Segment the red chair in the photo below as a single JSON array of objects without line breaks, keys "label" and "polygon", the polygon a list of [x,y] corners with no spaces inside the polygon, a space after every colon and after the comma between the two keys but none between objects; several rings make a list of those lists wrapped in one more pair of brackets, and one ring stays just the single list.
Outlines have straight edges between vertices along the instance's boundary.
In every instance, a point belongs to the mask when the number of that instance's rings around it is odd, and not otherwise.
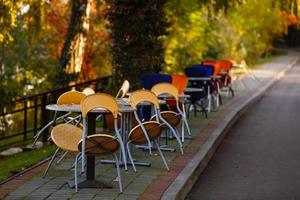
[{"label": "red chair", "polygon": [[222,103],[222,101],[220,93],[221,84],[221,80],[216,78],[216,76],[221,76],[219,75],[220,71],[220,64],[216,61],[210,60],[206,60],[202,62],[202,64],[208,66],[212,66],[214,67],[214,71],[213,76],[214,76],[211,80],[212,88],[212,92],[216,94],[217,100],[217,106],[221,105]]},{"label": "red chair", "polygon": [[231,77],[229,73],[232,68],[234,63],[232,61],[226,60],[222,60],[218,61],[220,67],[220,71],[219,73],[221,76],[221,88],[227,87],[227,97],[229,94],[230,91],[232,97],[234,96],[234,92],[231,86]]}]

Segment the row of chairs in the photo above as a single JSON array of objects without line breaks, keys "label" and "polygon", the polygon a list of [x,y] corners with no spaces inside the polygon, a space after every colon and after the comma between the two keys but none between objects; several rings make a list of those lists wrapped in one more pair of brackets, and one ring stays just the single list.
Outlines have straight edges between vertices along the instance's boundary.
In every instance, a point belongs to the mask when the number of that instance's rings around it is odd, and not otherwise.
[{"label": "row of chairs", "polygon": [[142,86],[147,89],[151,89],[155,84],[163,82],[171,83],[179,90],[179,94],[183,94],[185,87],[200,88],[204,90],[200,91],[185,92],[185,94],[190,95],[189,101],[187,103],[188,107],[187,109],[189,114],[192,105],[194,109],[194,114],[196,115],[198,109],[196,108],[200,107],[200,111],[207,117],[207,110],[209,113],[212,109],[213,103],[219,106],[222,102],[221,94],[221,90],[225,90],[228,97],[231,93],[232,98],[234,96],[234,92],[232,88],[231,81],[230,71],[233,67],[233,62],[226,60],[214,61],[208,60],[204,61],[200,64],[190,66],[185,69],[185,75],[175,75],[155,73],[147,73],[142,76]]},{"label": "row of chairs", "polygon": [[[123,154],[123,159],[126,159],[124,144],[118,128],[118,111],[119,107],[114,97],[107,94],[100,93],[88,95],[77,91],[70,91],[60,96],[57,103],[62,104],[67,104],[74,103],[73,99],[78,103],[80,99],[80,108],[82,113],[83,123],[83,129],[75,125],[63,123],[54,127],[51,132],[51,139],[58,147],[50,162],[46,171],[45,175],[50,167],[60,149],[61,149],[67,152],[74,152],[78,153],[75,160],[75,186],[77,192],[77,163],[80,158],[82,161],[82,171],[84,171],[84,159],[86,155],[101,155],[109,153],[113,153],[114,157],[116,161],[118,177],[121,193],[122,191],[122,187],[118,159],[115,153],[120,146]],[[126,145],[129,158],[135,172],[136,168],[130,151],[130,144],[148,144],[150,154],[151,153],[152,143],[155,145],[160,155],[167,170],[169,170],[167,163],[160,149],[160,146],[157,140],[162,132],[166,127],[170,129],[174,136],[177,140],[180,151],[183,153],[183,147],[176,130],[173,128],[180,123],[180,119],[185,117],[184,113],[181,110],[178,102],[178,92],[177,88],[170,84],[166,83],[162,83],[154,86],[151,91],[146,89],[135,91],[129,97],[132,108],[137,108],[139,104],[146,101],[152,104],[155,112],[150,121],[141,121],[136,110],[134,113],[135,118],[138,123],[129,133]],[[113,115],[114,121],[114,130],[115,134],[95,134],[91,136],[86,136],[86,117],[88,112],[95,107],[99,107],[107,109]],[[173,111],[160,111],[158,96],[166,93],[174,97],[179,112],[177,113]],[[182,122],[188,127],[187,121]]]}]

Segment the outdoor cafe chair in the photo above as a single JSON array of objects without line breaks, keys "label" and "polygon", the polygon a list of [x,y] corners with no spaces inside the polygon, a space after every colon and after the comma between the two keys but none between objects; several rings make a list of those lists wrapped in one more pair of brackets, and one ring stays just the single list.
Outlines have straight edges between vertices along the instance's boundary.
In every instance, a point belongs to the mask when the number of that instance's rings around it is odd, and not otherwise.
[{"label": "outdoor cafe chair", "polygon": [[215,68],[214,69],[214,71],[210,81],[213,86],[212,88],[215,95],[217,101],[216,102],[217,106],[221,105],[222,103],[221,90],[220,90],[222,86],[222,76],[220,74],[221,66],[219,62],[211,60],[206,60],[202,62],[202,65]]},{"label": "outdoor cafe chair", "polygon": [[[170,83],[172,82],[172,78],[171,75],[167,74],[153,73],[144,73],[141,78],[142,86],[144,89],[151,90],[152,87],[156,84],[164,82]],[[148,120],[150,120],[151,116],[151,110],[149,106],[141,106],[140,111],[140,113],[143,119],[147,121]]]},{"label": "outdoor cafe chair", "polygon": [[[212,88],[213,86],[210,81],[214,71],[214,68],[201,65],[192,65],[192,66],[185,68],[185,73],[189,80],[189,88],[190,87],[198,88],[202,88],[204,90],[202,91],[197,92],[189,93],[191,92],[187,92],[185,93],[191,95],[187,110],[189,116],[190,109],[193,105],[195,117],[199,107],[202,109],[200,110],[207,118],[207,111],[211,111],[212,99]],[[205,100],[209,101],[208,102],[208,108],[205,107]],[[194,80],[190,80],[192,78],[197,78]]]},{"label": "outdoor cafe chair", "polygon": [[118,126],[118,120],[119,106],[115,98],[112,96],[108,94],[102,93],[95,93],[97,94],[90,95],[83,98],[80,104],[80,109],[82,113],[83,121],[82,147],[81,150],[82,151],[81,155],[82,165],[82,172],[84,172],[85,160],[85,142],[87,131],[87,116],[90,111],[96,108],[101,108],[105,109],[110,112],[109,113],[113,115],[114,121],[114,128],[111,134],[111,135],[115,135],[118,139],[120,144],[121,149],[121,153],[123,157],[124,161],[125,168],[127,171],[127,163],[125,153],[124,142],[123,144],[122,138],[120,134],[120,130]]},{"label": "outdoor cafe chair", "polygon": [[[143,88],[150,90],[155,85],[161,83],[172,83],[172,77],[170,74],[152,73],[144,73],[142,77],[142,84]],[[183,152],[182,144],[178,135],[174,129],[169,123],[165,121],[166,125],[164,125],[168,127],[167,131],[168,131],[170,130],[172,134],[176,139],[180,148],[182,154]],[[141,114],[143,118],[147,121],[148,120],[153,116],[151,112],[151,109],[149,109],[149,106],[142,106],[141,110]],[[166,102],[167,104],[161,106],[161,110],[168,110],[170,106],[171,108],[172,106],[172,101],[168,101],[168,99]],[[167,148],[163,148],[163,146],[161,149],[169,151],[174,151],[174,149]],[[168,138],[166,136],[166,143]],[[167,134],[169,132],[166,132],[166,133]]]},{"label": "outdoor cafe chair", "polygon": [[[73,121],[78,120],[77,122],[81,120],[79,120],[81,116],[82,115],[77,116],[74,118],[68,118],[72,113],[73,112],[68,112],[58,117],[57,118],[58,112],[59,111],[55,111],[53,119],[47,124],[42,128],[39,131],[34,137],[35,139],[32,145],[34,147],[36,143],[41,136],[46,133],[45,130],[46,130],[57,122],[61,121],[62,120],[66,122],[64,123],[70,123]],[[56,103],[61,105],[62,104],[80,104],[81,100],[86,96],[84,93],[77,91],[73,90],[64,93],[59,96]]]},{"label": "outdoor cafe chair", "polygon": [[157,115],[156,121],[151,121],[141,122],[138,115],[137,111],[135,109],[134,114],[135,118],[138,123],[129,133],[128,138],[127,145],[126,143],[129,158],[133,168],[136,173],[137,170],[131,153],[130,146],[131,143],[137,145],[148,144],[149,151],[151,155],[152,146],[151,142],[153,141],[166,168],[169,172],[169,168],[164,156],[157,141],[161,134],[162,126],[159,122],[159,118],[161,118],[159,111],[159,102],[155,94],[148,90],[143,89],[139,90],[133,92],[129,97],[130,101],[132,107],[136,109],[141,103],[146,102],[152,104]]},{"label": "outdoor cafe chair", "polygon": [[[128,80],[124,80],[121,87],[120,88],[116,95],[116,98],[124,98],[129,90],[130,86],[130,84]],[[114,127],[113,122],[114,124],[114,119],[112,115],[110,114],[105,114],[103,119],[104,121],[104,126],[105,130],[113,130]],[[98,121],[100,119],[102,115],[99,115],[97,118]]]},{"label": "outdoor cafe chair", "polygon": [[[177,140],[177,130],[176,128],[180,123],[182,120],[182,127],[183,125],[181,136],[182,142],[184,142],[185,135],[184,134],[184,126],[185,126],[187,130],[189,135],[191,135],[190,129],[187,120],[184,110],[182,109],[184,105],[180,106],[179,101],[179,94],[178,90],[174,85],[167,83],[160,83],[155,85],[154,85],[151,90],[151,91],[157,95],[157,97],[162,96],[160,95],[166,94],[171,96],[171,98],[174,98],[176,105],[176,110],[177,112],[169,110],[167,111],[161,111],[160,113],[162,117],[171,127],[171,131],[173,132],[175,131],[174,135]],[[183,145],[180,142],[179,145]]]},{"label": "outdoor cafe chair", "polygon": [[57,146],[65,151],[72,153],[77,153],[75,160],[74,180],[75,184],[75,189],[77,193],[78,189],[77,172],[78,161],[83,151],[86,155],[99,156],[109,154],[113,154],[116,164],[118,179],[120,192],[122,193],[122,185],[119,164],[118,158],[116,154],[117,150],[118,150],[120,145],[117,137],[105,134],[98,134],[90,135],[83,139],[82,136],[82,129],[76,126],[69,124],[59,124],[53,128],[51,133],[51,137],[53,141]]},{"label": "outdoor cafe chair", "polygon": [[258,83],[261,81],[256,77],[254,73],[252,73],[247,64],[245,60],[242,60],[239,64],[234,61],[230,61],[233,63],[233,68],[232,68],[233,73],[232,73],[236,78],[235,82],[239,82],[242,87],[247,89],[248,87],[245,81],[244,80],[244,74],[247,74],[249,78],[250,78],[254,81]]},{"label": "outdoor cafe chair", "polygon": [[121,87],[117,93],[116,98],[124,98],[129,90],[130,86],[130,84],[128,80],[124,80]]},{"label": "outdoor cafe chair", "polygon": [[218,60],[220,61],[216,61],[219,63],[220,69],[219,75],[221,76],[220,82],[221,86],[220,84],[221,89],[224,88],[227,90],[227,95],[228,97],[231,92],[231,97],[234,97],[234,91],[232,87],[231,80],[232,79],[230,73],[230,71],[233,67],[233,62],[232,62],[229,60]]}]

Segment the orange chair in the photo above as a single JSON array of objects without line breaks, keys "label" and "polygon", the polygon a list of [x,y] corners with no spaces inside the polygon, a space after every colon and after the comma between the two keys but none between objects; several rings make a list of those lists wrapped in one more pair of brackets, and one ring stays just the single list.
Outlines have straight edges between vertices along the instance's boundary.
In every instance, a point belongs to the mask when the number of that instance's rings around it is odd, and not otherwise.
[{"label": "orange chair", "polygon": [[220,67],[220,71],[223,72],[227,72],[228,74],[230,70],[233,66],[233,62],[232,62],[228,60],[219,60],[218,62]]},{"label": "orange chair", "polygon": [[229,95],[229,91],[231,93],[232,97],[234,96],[234,92],[231,86],[231,77],[229,73],[229,72],[231,68],[232,70],[234,62],[227,60],[219,60],[218,62],[220,66],[220,71],[221,79],[220,86],[221,88],[226,87],[227,89],[227,96]]},{"label": "orange chair", "polygon": [[188,79],[185,75],[181,75],[173,74],[172,77],[172,85],[174,85],[178,90],[179,95],[183,94],[184,90],[186,87],[188,83]]}]

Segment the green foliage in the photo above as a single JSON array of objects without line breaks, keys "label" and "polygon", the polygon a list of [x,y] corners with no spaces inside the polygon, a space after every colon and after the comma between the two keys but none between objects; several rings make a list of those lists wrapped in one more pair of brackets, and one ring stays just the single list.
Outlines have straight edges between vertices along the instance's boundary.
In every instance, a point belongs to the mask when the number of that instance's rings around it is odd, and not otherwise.
[{"label": "green foliage", "polygon": [[15,1],[9,0],[1,0],[0,5],[0,44],[3,42],[12,40],[11,31],[12,28],[16,27],[17,24],[16,23],[17,12],[19,11],[21,5],[21,1],[19,0],[13,0]]},{"label": "green foliage", "polygon": [[114,79],[116,81],[115,85],[120,85],[124,79],[128,79],[132,83],[138,85],[141,75],[145,72],[160,72],[164,62],[164,51],[162,39],[166,34],[166,28],[168,25],[165,20],[165,15],[163,9],[166,0],[151,0],[147,1],[133,0],[106,0],[110,8],[107,12],[107,17],[109,21],[109,27],[111,31],[112,45],[112,59]]},{"label": "green foliage", "polygon": [[[280,36],[284,33],[287,28],[278,5],[274,5],[272,0],[258,1],[260,0],[247,0],[246,3],[240,4],[236,4],[236,6],[232,7],[228,13],[227,20],[228,18],[228,25],[231,26],[233,31],[236,37],[227,43],[233,43],[238,46],[236,47],[240,55],[232,56],[232,59],[246,59],[250,62],[255,62],[265,52],[272,48],[272,42],[276,37]],[[223,50],[221,56],[226,57],[223,55],[229,56],[225,47]],[[224,37],[224,33],[220,37]]]},{"label": "green foliage", "polygon": [[263,0],[229,1],[226,3],[222,1],[200,1],[202,2],[183,0],[172,0],[167,3],[165,7],[168,19],[171,24],[169,36],[165,40],[165,45],[166,49],[165,56],[166,66],[165,70],[169,72],[175,72],[180,71],[190,64],[200,63],[204,59],[231,59],[239,61],[245,59],[249,62],[256,62],[264,53],[272,48],[272,43],[274,39],[281,36],[286,32],[287,26],[286,22],[277,3],[272,0]]},{"label": "green foliage", "polygon": [[210,28],[210,25],[208,19],[208,9],[205,7],[200,7],[200,4],[195,1],[184,0],[180,1],[172,0],[167,2],[165,10],[168,20],[171,24],[169,31],[169,36],[166,37],[165,42],[166,51],[165,54],[166,68],[164,69],[168,72],[178,71],[188,65],[192,64],[199,63],[200,59],[204,57],[205,53],[208,51],[210,46],[213,46],[213,34],[207,34]]}]

